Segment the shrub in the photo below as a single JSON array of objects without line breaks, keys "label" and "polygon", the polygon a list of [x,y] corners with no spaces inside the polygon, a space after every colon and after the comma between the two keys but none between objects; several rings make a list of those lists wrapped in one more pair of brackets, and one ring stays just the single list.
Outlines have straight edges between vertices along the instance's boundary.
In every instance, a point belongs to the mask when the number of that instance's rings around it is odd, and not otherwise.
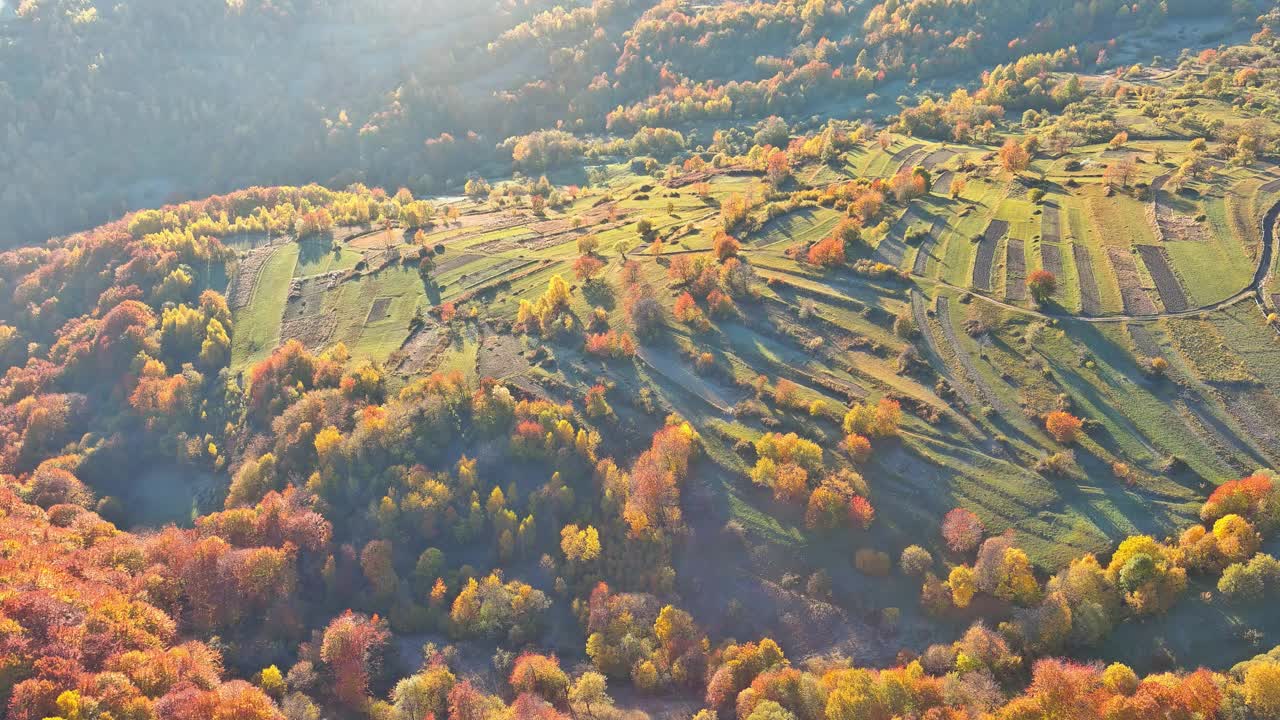
[{"label": "shrub", "polygon": [[828,236],[809,248],[807,255],[807,259],[810,264],[826,267],[832,267],[843,265],[846,261],[846,250],[844,241],[833,234]]},{"label": "shrub", "polygon": [[911,576],[923,576],[925,572],[929,571],[933,564],[933,557],[927,550],[917,545],[910,545],[902,551],[899,565],[904,573]]},{"label": "shrub", "polygon": [[855,463],[862,464],[866,462],[870,457],[872,452],[872,447],[870,441],[865,437],[861,435],[851,433],[846,436],[842,443],[843,446]]},{"label": "shrub", "polygon": [[1056,411],[1051,413],[1046,417],[1045,424],[1046,429],[1055,440],[1062,444],[1069,444],[1075,442],[1078,438],[1083,425],[1082,420],[1064,411]]},{"label": "shrub", "polygon": [[870,549],[860,549],[855,554],[855,566],[859,572],[872,577],[884,577],[888,575],[891,567],[891,560],[888,554]]},{"label": "shrub", "polygon": [[985,533],[985,527],[981,520],[972,512],[962,508],[955,508],[946,514],[941,525],[941,533],[948,546],[952,551],[960,553],[968,553],[975,549]]}]

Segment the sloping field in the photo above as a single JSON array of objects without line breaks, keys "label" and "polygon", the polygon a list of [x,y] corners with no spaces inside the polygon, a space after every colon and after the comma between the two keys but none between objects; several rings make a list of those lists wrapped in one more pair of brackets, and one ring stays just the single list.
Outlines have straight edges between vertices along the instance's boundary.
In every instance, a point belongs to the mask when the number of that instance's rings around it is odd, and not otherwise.
[{"label": "sloping field", "polygon": [[1131,315],[1148,315],[1157,313],[1157,308],[1144,287],[1133,255],[1129,250],[1119,247],[1107,247],[1106,252],[1114,275],[1120,287],[1125,313]]},{"label": "sloping field", "polygon": [[[246,299],[241,300],[240,308],[233,312],[234,332],[232,343],[232,368],[239,369],[264,358],[280,343],[282,316],[290,290],[291,282],[300,249],[295,242],[271,248],[269,256],[259,264]],[[237,292],[244,292],[244,286],[238,272],[234,284],[239,288]],[[242,272],[253,272],[251,267]]]},{"label": "sloping field", "polygon": [[1023,241],[1011,238],[1008,242],[1006,249],[1006,272],[1005,295],[1006,299],[1012,301],[1021,301],[1027,298],[1026,277],[1026,259]]},{"label": "sloping field", "polygon": [[1167,312],[1181,312],[1189,307],[1188,300],[1180,282],[1170,266],[1168,258],[1163,248],[1146,245],[1139,245],[1136,249],[1154,282],[1158,293]]},{"label": "sloping field", "polygon": [[1088,249],[1079,244],[1072,244],[1072,250],[1078,276],[1081,302],[1081,312],[1085,315],[1097,316],[1102,312],[1102,306],[1098,286],[1093,270],[1092,258]]},{"label": "sloping field", "polygon": [[1009,225],[1005,220],[992,219],[978,244],[973,267],[971,285],[978,290],[989,291],[991,288],[993,264],[1000,239],[1007,233]]}]

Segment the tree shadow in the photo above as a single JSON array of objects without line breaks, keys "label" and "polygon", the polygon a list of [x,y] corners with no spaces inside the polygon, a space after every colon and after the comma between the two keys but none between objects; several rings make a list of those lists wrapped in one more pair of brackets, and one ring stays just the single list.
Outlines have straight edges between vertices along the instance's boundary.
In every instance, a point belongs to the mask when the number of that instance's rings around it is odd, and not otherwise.
[{"label": "tree shadow", "polygon": [[327,232],[298,241],[299,253],[298,264],[307,264],[319,262],[326,254],[340,252],[340,246],[334,243],[332,232]]},{"label": "tree shadow", "polygon": [[602,308],[607,311],[612,311],[616,306],[616,293],[610,284],[604,278],[598,278],[591,281],[585,282],[582,287],[583,296],[586,301],[593,306]]}]

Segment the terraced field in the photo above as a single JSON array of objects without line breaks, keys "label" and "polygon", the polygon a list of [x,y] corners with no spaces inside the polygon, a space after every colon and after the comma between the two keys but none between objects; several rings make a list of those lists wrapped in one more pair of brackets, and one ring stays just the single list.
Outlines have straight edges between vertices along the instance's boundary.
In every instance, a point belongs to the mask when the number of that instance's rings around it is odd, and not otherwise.
[{"label": "terraced field", "polygon": [[[763,201],[741,231],[739,258],[755,270],[757,298],[737,297],[737,312],[699,329],[677,321],[669,309],[683,289],[669,271],[678,260],[711,261],[712,242],[722,228],[719,206],[735,196],[759,196],[760,174],[735,168],[702,170],[686,183],[678,173],[660,182],[617,164],[565,206],[536,216],[524,207],[465,201],[458,221],[430,228],[425,242],[436,250],[429,272],[379,258],[411,255],[408,234],[352,233],[321,255],[289,242],[247,252],[233,281],[240,366],[284,336],[318,347],[341,340],[357,355],[387,362],[400,379],[451,367],[566,396],[603,381],[621,417],[645,416],[639,399],[748,441],[768,427],[785,427],[834,445],[841,433],[819,409],[809,414],[760,402],[781,379],[796,383],[799,407],[832,408],[893,396],[909,411],[900,446],[868,467],[889,537],[903,538],[957,504],[974,509],[993,531],[1012,529],[1037,563],[1048,568],[1079,552],[1102,552],[1124,532],[1170,533],[1194,516],[1198,488],[1276,459],[1280,431],[1265,419],[1280,411],[1280,385],[1267,344],[1277,337],[1245,300],[1252,291],[1237,268],[1258,268],[1271,239],[1260,204],[1280,199],[1280,184],[1261,167],[1231,169],[1233,182],[1215,197],[1197,180],[1195,202],[1157,186],[1154,200],[1140,201],[1135,188],[1106,191],[1098,168],[1118,155],[1096,145],[1075,149],[1083,171],[1062,172],[1063,160],[1046,165],[1048,194],[1038,197],[1036,180],[982,168],[986,150],[894,136],[887,151],[868,141],[833,165],[797,167],[794,176],[817,192],[861,178],[882,178],[919,166],[933,174],[933,192],[912,200],[888,199],[873,240],[847,247],[850,262],[863,258],[896,267],[907,275],[875,277],[806,263],[806,249],[827,237],[850,212],[841,204],[806,201],[767,215]],[[522,301],[535,302],[555,274],[572,281],[578,238],[595,235],[605,281],[573,284],[569,310],[580,328],[600,309],[612,329],[627,327],[629,301],[619,278],[624,254],[667,312],[665,331],[631,359],[602,361],[582,353],[582,339],[536,337],[513,328]],[[1043,431],[1043,415],[1065,402],[1092,422],[1062,477],[1031,469],[1062,448]],[[752,524],[773,513],[755,500],[738,458],[726,447],[715,462],[733,501],[725,512]],[[1041,267],[1059,279],[1050,304],[1034,306],[1025,279]],[[478,312],[462,332],[433,315],[446,301]],[[1224,279],[1206,290],[1197,281],[1226,252]],[[1164,380],[1143,372],[1154,357],[1169,363]],[[1146,164],[1139,176],[1164,179],[1169,170]],[[1128,482],[1112,477],[1116,464],[1132,468]],[[949,182],[963,175],[966,187],[952,199]],[[1188,214],[1206,237],[1186,235]],[[1223,353],[1242,342],[1252,349],[1243,356]],[[641,218],[653,227],[647,239],[637,232]],[[1251,223],[1258,241],[1238,238]],[[689,189],[705,182],[706,198]],[[1206,306],[1206,317],[1184,317]]]}]

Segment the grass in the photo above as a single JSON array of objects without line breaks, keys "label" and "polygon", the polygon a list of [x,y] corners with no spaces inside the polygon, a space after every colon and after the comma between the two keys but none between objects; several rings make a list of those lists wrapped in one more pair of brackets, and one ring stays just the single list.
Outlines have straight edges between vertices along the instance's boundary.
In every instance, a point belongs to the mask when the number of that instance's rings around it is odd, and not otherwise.
[{"label": "grass", "polygon": [[[1171,362],[1171,380],[1156,382],[1144,376],[1124,324],[1053,323],[996,310],[997,323],[986,338],[971,338],[961,327],[970,313],[992,311],[979,298],[965,305],[945,286],[921,281],[922,292],[948,294],[956,341],[953,346],[930,324],[941,363],[915,376],[898,372],[898,355],[910,344],[893,333],[893,316],[908,306],[908,287],[898,281],[872,281],[847,270],[822,270],[783,255],[784,248],[821,239],[844,217],[844,210],[820,207],[792,211],[743,237],[744,255],[762,280],[760,302],[738,300],[743,316],[698,335],[676,321],[655,350],[670,367],[660,372],[642,361],[603,363],[582,356],[579,334],[544,342],[558,361],[530,371],[568,397],[601,380],[615,381],[619,409],[648,386],[662,414],[673,411],[693,420],[705,437],[709,466],[700,480],[723,512],[763,545],[796,555],[840,561],[846,574],[851,548],[868,545],[895,553],[913,541],[941,550],[930,529],[954,506],[974,509],[994,532],[1012,529],[1039,567],[1051,569],[1084,552],[1105,552],[1127,533],[1171,534],[1194,518],[1204,484],[1220,482],[1234,465],[1252,462],[1249,448],[1215,446],[1211,436],[1241,431],[1210,391],[1221,383],[1258,382],[1280,388],[1276,343],[1252,304],[1242,304],[1207,319],[1173,319],[1153,328]],[[338,320],[332,339],[344,341],[355,357],[382,360],[402,345],[415,311],[486,288],[472,303],[490,323],[483,332],[507,332],[521,300],[536,300],[554,274],[576,285],[570,309],[581,320],[601,304],[613,329],[628,328],[616,249],[626,247],[667,312],[679,291],[665,274],[668,261],[643,251],[635,222],[647,217],[663,235],[682,231],[665,252],[707,249],[720,225],[715,203],[751,189],[759,179],[740,175],[715,176],[706,202],[684,187],[675,192],[620,165],[608,167],[608,188],[591,188],[570,206],[547,213],[554,220],[583,215],[608,192],[629,217],[618,226],[598,231],[607,290],[584,288],[572,278],[576,233],[539,238],[535,219],[507,228],[444,228],[430,236],[448,247],[440,263],[467,254],[476,256],[435,275],[429,294],[414,269],[395,267],[347,281],[325,296],[322,311]],[[723,373],[706,381],[732,403],[750,394],[743,386],[763,373],[771,386],[783,377],[800,384],[804,398],[840,405],[845,391],[874,400],[887,395],[937,411],[937,422],[908,413],[901,439],[877,441],[872,461],[864,469],[879,517],[871,533],[821,536],[804,529],[801,509],[780,506],[745,477],[748,464],[731,449],[738,440],[752,441],[767,428],[795,430],[822,442],[834,464],[847,462],[835,449],[840,433],[831,421],[770,407],[759,417],[730,418],[693,385],[687,354],[710,351]],[[1095,164],[1067,174],[1061,160],[1037,164],[1056,185],[1047,198],[1059,205],[1063,271],[1059,300],[1065,311],[1079,310],[1080,298],[1072,242],[1089,248],[1104,312],[1121,312],[1120,294],[1104,249],[1155,241],[1144,203],[1126,193],[1104,196]],[[916,208],[944,220],[927,272],[964,289],[970,285],[976,236],[995,218],[1009,223],[1008,237],[1024,241],[1028,270],[1040,267],[1042,210],[1004,175],[971,173],[961,199],[932,194]],[[1167,243],[1170,258],[1196,303],[1221,297],[1252,272],[1241,229],[1259,201],[1247,195],[1260,184],[1242,169],[1230,175],[1241,196],[1202,196],[1213,244]],[[278,341],[289,279],[352,268],[361,256],[353,251],[314,253],[290,244],[269,260],[251,303],[236,314],[236,362],[241,367]],[[941,146],[899,137],[888,153],[871,144],[848,154],[838,169],[812,164],[797,168],[797,177],[817,185],[852,177],[885,177],[898,169],[891,152],[919,142],[926,154]],[[1062,402],[1090,422],[1086,437],[1073,448],[1077,466],[1062,478],[1034,471],[1036,460],[1063,449],[1046,436],[1039,418]],[[461,323],[435,368],[475,375],[481,346],[477,326]],[[992,408],[970,407],[945,391],[943,380],[979,393]],[[1192,404],[1209,419],[1207,432],[1178,415],[1179,403]],[[1110,469],[1118,461],[1135,468],[1136,484],[1127,486]],[[873,602],[915,603],[916,586],[902,599],[887,590]],[[387,315],[366,323],[370,307],[386,299]],[[1166,473],[1166,461],[1176,454],[1186,469]],[[905,208],[890,201],[884,217],[899,218]],[[825,350],[805,349],[806,339],[823,338]],[[1075,154],[1096,159],[1101,147],[1076,149]],[[1143,162],[1144,180],[1162,170]],[[992,273],[999,294],[1002,272]]]},{"label": "grass", "polygon": [[332,251],[328,240],[305,240],[298,243],[298,259],[292,275],[298,278],[308,277],[336,271],[345,271],[353,268],[364,258],[363,254],[345,247]]},{"label": "grass", "polygon": [[299,246],[294,242],[277,247],[261,269],[248,304],[234,313],[234,328],[231,367],[237,371],[265,358],[279,343],[282,316],[299,255]]}]

